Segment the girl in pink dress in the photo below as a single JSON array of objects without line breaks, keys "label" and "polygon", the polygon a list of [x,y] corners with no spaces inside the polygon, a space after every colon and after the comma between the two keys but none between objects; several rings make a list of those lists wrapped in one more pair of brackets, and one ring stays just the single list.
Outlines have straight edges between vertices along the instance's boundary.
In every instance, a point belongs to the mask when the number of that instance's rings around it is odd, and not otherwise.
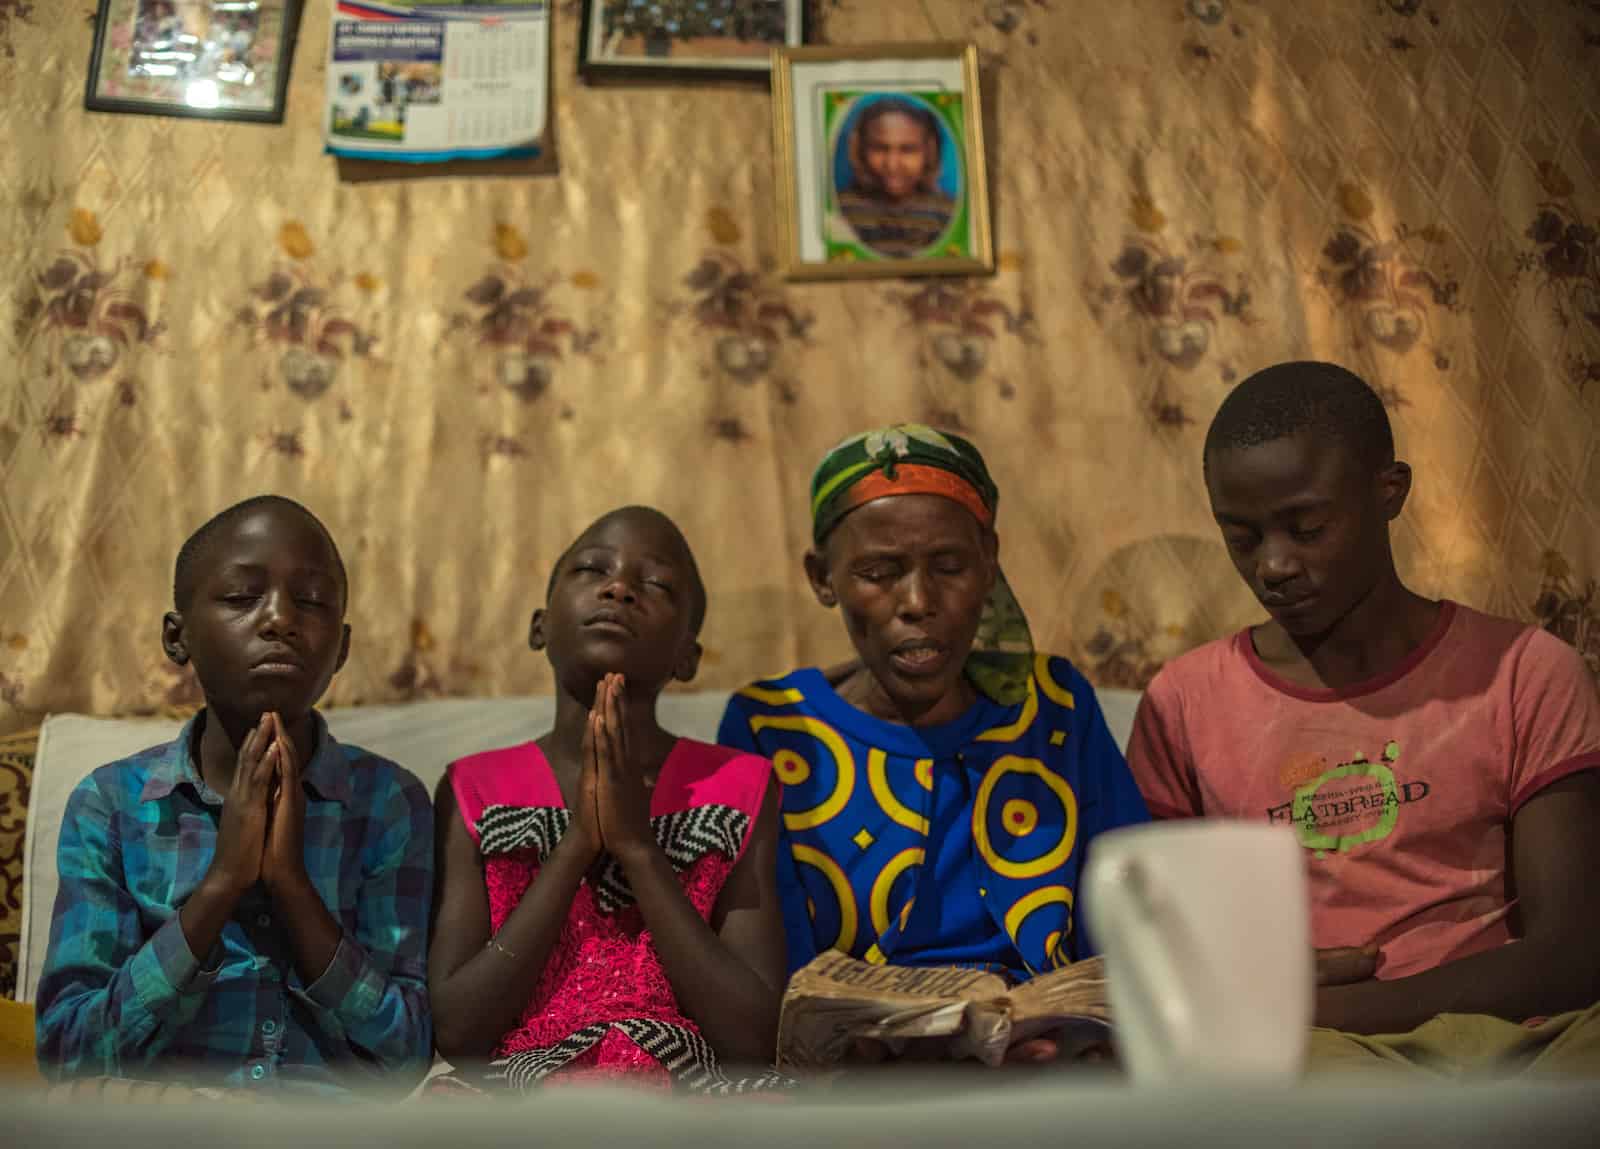
[{"label": "girl in pink dress", "polygon": [[436,1045],[459,1070],[488,1061],[478,1081],[524,1091],[552,1075],[623,1075],[705,1092],[731,1092],[780,1084],[770,1071],[785,967],[783,932],[775,887],[778,791],[765,758],[674,737],[656,722],[655,699],[669,680],[690,681],[697,668],[706,596],[690,548],[672,521],[652,509],[632,507],[609,513],[587,529],[559,560],[550,579],[546,607],[533,614],[529,645],[549,656],[559,691],[555,727],[536,741],[453,762],[436,795],[438,895],[429,976]]}]

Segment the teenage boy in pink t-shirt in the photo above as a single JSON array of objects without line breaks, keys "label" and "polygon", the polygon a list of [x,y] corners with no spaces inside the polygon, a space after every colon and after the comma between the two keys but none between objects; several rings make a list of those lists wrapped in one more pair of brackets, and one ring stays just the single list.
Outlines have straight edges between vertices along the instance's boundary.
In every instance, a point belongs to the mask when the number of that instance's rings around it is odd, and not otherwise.
[{"label": "teenage boy in pink t-shirt", "polygon": [[[1600,702],[1594,679],[1574,650],[1544,631],[1412,593],[1396,574],[1388,530],[1411,490],[1411,469],[1397,458],[1382,401],[1358,377],[1332,364],[1282,363],[1253,375],[1228,395],[1206,437],[1203,467],[1211,505],[1234,563],[1271,620],[1189,653],[1165,667],[1143,699],[1129,751],[1130,764],[1154,817],[1238,817],[1288,826],[1306,849],[1319,977],[1316,1024],[1358,1034],[1402,1034],[1443,1015],[1486,1015],[1471,1041],[1529,1058],[1530,1028],[1504,1025],[1588,1008],[1600,998]],[[1396,1043],[1350,1038],[1345,1045],[1394,1061],[1465,1056],[1436,1028]],[[1539,1032],[1571,1046],[1568,1017]],[[1600,1025],[1585,1019],[1591,1052],[1600,1059]],[[1453,1018],[1451,1033],[1480,1019]]]}]

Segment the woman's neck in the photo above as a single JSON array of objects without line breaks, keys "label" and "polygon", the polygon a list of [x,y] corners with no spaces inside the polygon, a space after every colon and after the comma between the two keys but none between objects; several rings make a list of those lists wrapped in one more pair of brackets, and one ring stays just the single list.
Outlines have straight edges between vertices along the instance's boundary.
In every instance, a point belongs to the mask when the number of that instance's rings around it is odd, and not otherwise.
[{"label": "woman's neck", "polygon": [[907,706],[895,701],[868,668],[857,662],[824,672],[840,698],[851,705],[880,720],[915,727],[937,726],[956,720],[977,700],[976,692],[964,675],[940,698],[924,706]]}]

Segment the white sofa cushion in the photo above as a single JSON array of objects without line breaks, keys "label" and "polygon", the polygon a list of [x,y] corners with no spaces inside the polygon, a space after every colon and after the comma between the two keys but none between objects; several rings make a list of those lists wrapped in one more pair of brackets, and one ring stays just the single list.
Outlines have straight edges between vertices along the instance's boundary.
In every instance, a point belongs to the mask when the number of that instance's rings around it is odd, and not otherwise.
[{"label": "white sofa cushion", "polygon": [[[98,767],[174,738],[182,724],[171,720],[102,719],[67,714],[48,717],[42,729],[31,790],[24,848],[24,908],[19,951],[18,998],[33,1001],[48,941],[50,921],[58,885],[56,854],[64,806],[77,783]],[[482,700],[448,700],[337,709],[325,712],[334,737],[405,765],[432,790],[449,762],[475,752],[528,740],[550,727],[555,712],[552,696]],[[683,736],[714,743],[727,692],[678,692],[663,695],[659,706],[663,725]],[[1139,695],[1125,691],[1102,691],[1099,696],[1110,727],[1119,744],[1125,749]]]}]

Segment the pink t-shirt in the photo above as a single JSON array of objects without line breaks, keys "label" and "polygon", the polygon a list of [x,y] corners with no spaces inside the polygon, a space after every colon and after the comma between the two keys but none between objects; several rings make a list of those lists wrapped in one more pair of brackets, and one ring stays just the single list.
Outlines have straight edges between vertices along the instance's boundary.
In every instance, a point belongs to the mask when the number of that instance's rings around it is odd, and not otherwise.
[{"label": "pink t-shirt", "polygon": [[1512,940],[1507,881],[1510,820],[1528,799],[1563,776],[1600,767],[1600,696],[1586,666],[1571,647],[1543,631],[1446,602],[1431,635],[1397,667],[1373,680],[1338,691],[1287,683],[1262,664],[1248,631],[1205,645],[1165,666],[1142,701],[1129,749],[1128,762],[1154,816],[1262,819],[1291,827],[1307,850],[1314,944],[1319,948],[1379,944],[1379,978],[1405,977]]}]

